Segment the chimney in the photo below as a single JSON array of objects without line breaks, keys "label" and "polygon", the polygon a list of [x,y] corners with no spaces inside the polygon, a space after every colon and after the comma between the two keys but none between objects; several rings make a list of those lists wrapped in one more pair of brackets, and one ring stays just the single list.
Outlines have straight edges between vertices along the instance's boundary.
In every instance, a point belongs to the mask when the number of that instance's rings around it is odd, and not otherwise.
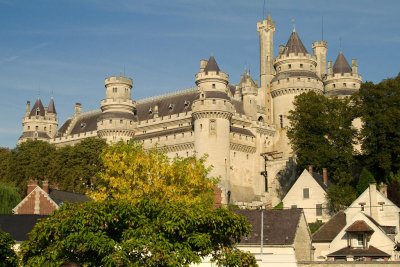
[{"label": "chimney", "polygon": [[30,180],[28,181],[27,190],[27,195],[28,195],[36,188],[37,184],[37,180]]},{"label": "chimney", "polygon": [[26,106],[26,114],[29,114],[30,112],[30,101],[27,101]]},{"label": "chimney", "polygon": [[327,168],[323,168],[323,173],[322,175],[323,179],[323,183],[326,185],[324,186],[328,186],[328,177]]},{"label": "chimney", "polygon": [[379,189],[380,193],[382,193],[386,198],[387,196],[387,185],[382,182],[379,184]]},{"label": "chimney", "polygon": [[42,189],[47,193],[49,193],[49,184],[48,180],[44,180],[42,183]]},{"label": "chimney", "polygon": [[82,105],[80,103],[76,103],[75,106],[75,115],[79,115],[81,113]]},{"label": "chimney", "polygon": [[308,167],[308,171],[312,176],[313,174],[313,167],[314,166],[310,165]]}]

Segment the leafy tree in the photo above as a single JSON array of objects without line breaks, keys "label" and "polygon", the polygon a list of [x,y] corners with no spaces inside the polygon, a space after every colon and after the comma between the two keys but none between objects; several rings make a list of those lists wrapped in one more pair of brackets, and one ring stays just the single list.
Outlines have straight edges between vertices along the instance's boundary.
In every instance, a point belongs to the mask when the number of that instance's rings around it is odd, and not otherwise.
[{"label": "leafy tree", "polygon": [[398,206],[400,206],[400,171],[396,174],[391,173],[389,179],[389,181],[387,191],[388,197],[392,202]]},{"label": "leafy tree", "polygon": [[333,185],[329,187],[327,194],[328,208],[331,214],[334,214],[341,210],[343,210],[349,206],[356,198],[356,193],[352,186],[345,184],[343,185]]},{"label": "leafy tree", "polygon": [[28,180],[33,179],[38,179],[38,180],[49,177],[49,166],[53,158],[55,151],[55,146],[43,141],[34,140],[29,140],[25,142],[20,144],[12,151],[8,181],[15,183],[18,188],[20,189],[20,193],[24,194]]},{"label": "leafy tree", "polygon": [[358,183],[356,188],[357,190],[358,195],[362,194],[369,186],[372,183],[376,183],[376,181],[373,175],[365,168],[364,167],[359,178]]},{"label": "leafy tree", "polygon": [[100,173],[97,187],[89,195],[96,200],[104,200],[111,196],[115,199],[125,199],[134,202],[139,201],[141,198],[146,197],[159,200],[160,202],[171,201],[179,201],[187,203],[211,205],[213,201],[213,189],[218,180],[208,177],[209,169],[204,167],[205,158],[199,159],[195,157],[169,159],[167,155],[156,148],[148,150],[144,150],[140,143],[132,142],[128,143],[120,142],[110,146],[102,153],[101,158],[105,169]]},{"label": "leafy tree", "polygon": [[294,110],[290,111],[289,118],[291,122],[291,126],[287,133],[297,157],[297,162],[301,171],[309,165],[313,165],[318,171],[325,167],[327,168],[330,176],[333,177],[335,172],[350,172],[353,161],[353,145],[356,135],[356,131],[352,126],[352,122],[356,115],[352,106],[350,99],[327,98],[314,92],[310,92],[299,95],[295,98],[294,105]]},{"label": "leafy tree", "polygon": [[134,203],[130,201],[116,200],[83,203],[78,205],[65,204],[51,216],[39,222],[30,233],[29,239],[21,245],[22,263],[26,266],[59,266],[65,262],[74,262],[84,266],[188,266],[192,263],[200,263],[203,256],[212,255],[220,265],[229,262],[228,266],[256,266],[241,264],[243,256],[243,262],[254,262],[254,257],[247,253],[239,253],[234,248],[234,243],[239,241],[241,237],[249,233],[250,227],[245,218],[231,212],[225,208],[213,209],[198,205],[189,205],[184,202],[165,201],[161,202],[154,199],[142,198]]},{"label": "leafy tree", "polygon": [[15,242],[9,234],[4,232],[0,230],[0,267],[9,267],[18,266],[18,258],[14,250],[13,251],[13,246]]},{"label": "leafy tree", "polygon": [[0,147],[0,181],[6,181],[9,176],[9,170],[11,158],[11,150],[7,148],[4,148]]},{"label": "leafy tree", "polygon": [[89,189],[93,187],[96,182],[96,174],[102,170],[103,166],[100,157],[102,151],[107,145],[105,139],[95,138],[86,138],[79,143],[73,146],[67,146],[57,149],[50,167],[50,175],[52,182],[56,182],[62,190],[84,193]]},{"label": "leafy tree", "polygon": [[0,181],[0,214],[10,214],[12,213],[12,209],[21,201],[21,197],[19,193],[17,188],[12,186],[8,184],[2,183]]},{"label": "leafy tree", "polygon": [[364,83],[361,87],[359,94],[360,106],[360,112],[362,116],[363,123],[363,127],[361,132],[363,153],[366,155],[365,163],[373,173],[379,180],[384,182],[388,179],[391,172],[396,173],[400,168],[400,111],[400,76],[395,78],[384,80],[378,84],[374,84],[370,82]]}]

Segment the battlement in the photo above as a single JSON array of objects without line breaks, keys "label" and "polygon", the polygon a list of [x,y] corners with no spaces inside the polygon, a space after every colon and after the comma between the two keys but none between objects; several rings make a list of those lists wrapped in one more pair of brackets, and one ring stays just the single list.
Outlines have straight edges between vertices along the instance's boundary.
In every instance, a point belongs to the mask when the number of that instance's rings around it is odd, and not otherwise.
[{"label": "battlement", "polygon": [[312,43],[312,47],[313,49],[317,47],[323,47],[327,48],[328,46],[327,42],[322,40],[320,41],[316,41]]},{"label": "battlement", "polygon": [[107,86],[113,84],[126,84],[132,87],[133,81],[132,79],[124,76],[111,76],[105,79],[105,85]]},{"label": "battlement", "polygon": [[229,75],[222,71],[217,71],[219,72],[213,71],[209,71],[207,72],[200,72],[196,74],[195,79],[196,77],[196,82],[200,80],[210,79],[223,80],[227,82],[225,83],[228,83]]}]

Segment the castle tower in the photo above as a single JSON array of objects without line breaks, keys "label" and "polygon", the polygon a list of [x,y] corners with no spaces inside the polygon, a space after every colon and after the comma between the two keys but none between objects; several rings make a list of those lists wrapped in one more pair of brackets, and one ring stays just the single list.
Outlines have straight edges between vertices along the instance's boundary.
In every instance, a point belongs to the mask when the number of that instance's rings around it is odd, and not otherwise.
[{"label": "castle tower", "polygon": [[312,44],[313,52],[314,56],[316,57],[317,63],[316,72],[319,78],[322,80],[325,78],[326,74],[326,64],[327,46],[327,42],[325,41],[317,41]]},{"label": "castle tower", "polygon": [[355,59],[352,60],[352,66],[350,66],[343,53],[341,51],[336,59],[336,60],[332,68],[332,62],[328,62],[328,71],[327,76],[324,82],[325,86],[325,91],[328,96],[333,96],[344,97],[349,96],[358,91],[361,85],[362,79],[358,72],[358,65]]},{"label": "castle tower", "polygon": [[200,70],[196,75],[195,81],[199,91],[199,98],[192,103],[192,115],[194,123],[194,130],[195,150],[198,157],[208,155],[207,161],[207,165],[213,165],[210,175],[214,177],[220,177],[220,183],[219,185],[222,190],[223,202],[229,202],[230,188],[229,178],[230,166],[230,120],[234,112],[234,108],[227,94],[228,75],[220,70],[214,58],[211,56],[208,62],[202,61]]},{"label": "castle tower", "polygon": [[134,131],[137,119],[135,115],[135,102],[131,99],[132,83],[133,85],[132,79],[122,76],[112,76],[105,79],[106,98],[101,101],[101,109],[102,113],[99,117],[97,122],[98,136],[105,139],[110,143],[114,143],[122,140],[126,142],[132,138],[135,133]]},{"label": "castle tower", "polygon": [[242,94],[243,98],[243,105],[245,114],[253,119],[257,119],[257,86],[253,79],[251,77],[248,71],[246,71],[242,76],[240,81],[239,86],[241,89]]},{"label": "castle tower", "polygon": [[27,101],[25,113],[23,120],[23,132],[19,139],[19,142],[23,142],[29,139],[36,140],[49,141],[56,135],[58,124],[58,120],[53,97],[52,97],[50,101],[49,106],[45,108],[40,98],[37,99],[31,110],[30,107],[30,101]]},{"label": "castle tower", "polygon": [[273,114],[271,102],[271,92],[270,83],[273,78],[275,74],[274,64],[274,52],[273,47],[274,41],[275,23],[269,15],[266,20],[257,23],[257,31],[259,32],[260,52],[260,87],[258,95],[258,103],[265,111],[266,118],[265,122],[272,123],[272,114]]},{"label": "castle tower", "polygon": [[317,74],[317,59],[308,53],[299,36],[294,29],[286,45],[280,49],[280,55],[276,58],[274,66],[277,72],[275,77],[271,80],[271,94],[273,101],[273,106],[274,122],[277,127],[277,132],[280,139],[276,149],[283,152],[285,157],[291,155],[291,149],[286,134],[286,130],[288,126],[289,122],[287,118],[289,111],[294,109],[293,103],[296,96],[309,91],[314,91],[321,94],[323,93],[323,84],[320,78]]}]

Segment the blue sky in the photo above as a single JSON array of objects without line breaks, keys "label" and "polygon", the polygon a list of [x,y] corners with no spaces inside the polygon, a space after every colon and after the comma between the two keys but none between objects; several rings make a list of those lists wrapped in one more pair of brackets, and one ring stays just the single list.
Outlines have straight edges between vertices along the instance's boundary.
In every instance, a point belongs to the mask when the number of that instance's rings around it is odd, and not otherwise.
[{"label": "blue sky", "polygon": [[[237,83],[246,65],[256,80],[259,74],[259,51],[256,24],[263,16],[264,0],[152,0],[132,1],[116,0],[111,1],[93,0],[35,0],[0,0],[0,146],[14,147],[21,132],[26,100],[33,102],[39,95],[46,106],[52,94],[55,99],[60,125],[72,114],[76,102],[81,102],[85,111],[99,108],[100,100],[104,98],[104,78],[110,75],[126,74],[134,80],[133,98],[138,99],[194,86],[194,76],[198,69],[200,59],[214,55],[221,69],[229,74],[231,83]],[[396,76],[399,72],[400,49],[400,0],[338,0],[334,1],[316,0],[266,0],[265,11],[276,21],[275,46],[286,43],[292,29],[292,20],[295,20],[296,29],[309,52],[313,41],[321,39],[321,22],[323,16],[324,26],[324,39],[328,41],[328,59],[334,60],[341,49],[349,61],[356,57],[359,62],[359,70],[365,80],[377,82],[385,78]]]}]

